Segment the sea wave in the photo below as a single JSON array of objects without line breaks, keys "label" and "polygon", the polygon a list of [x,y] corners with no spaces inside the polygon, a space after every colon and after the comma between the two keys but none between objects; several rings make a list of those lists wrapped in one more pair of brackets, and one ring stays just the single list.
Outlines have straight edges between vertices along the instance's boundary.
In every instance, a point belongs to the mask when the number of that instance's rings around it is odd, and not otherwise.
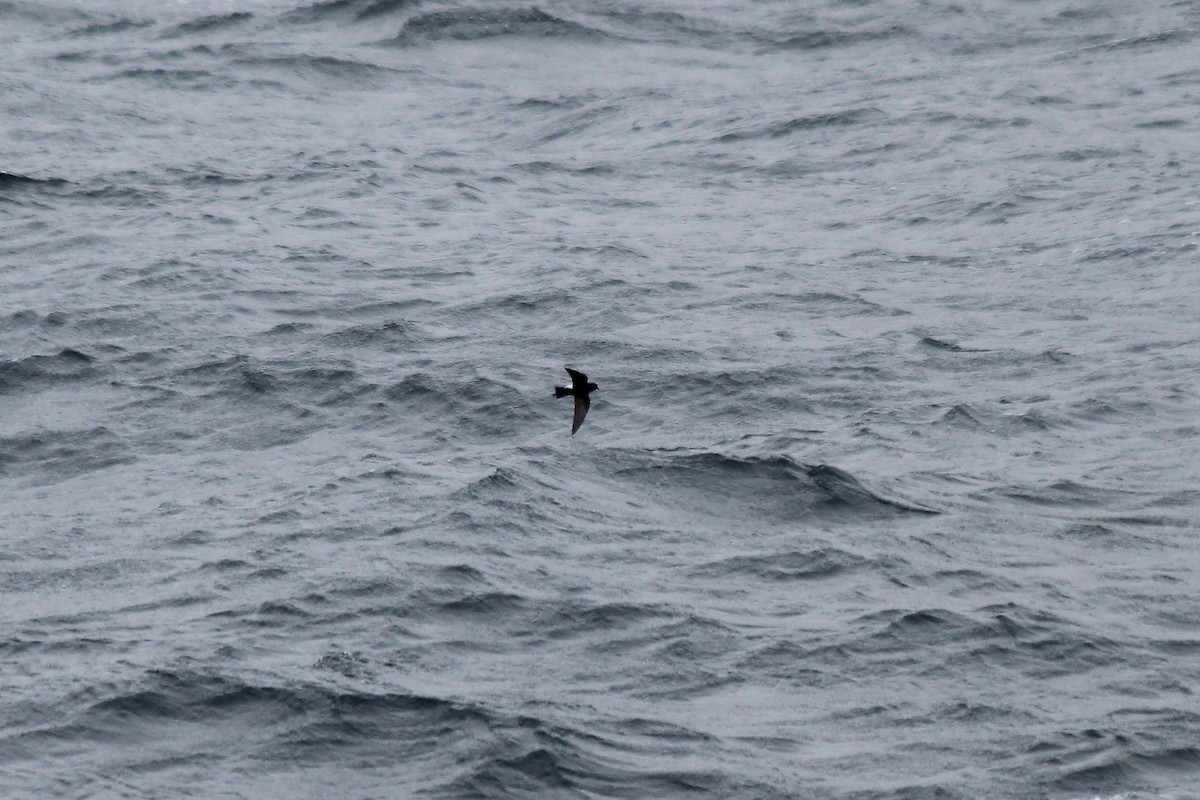
[{"label": "sea wave", "polygon": [[786,456],[741,457],[712,452],[661,454],[643,459],[644,463],[617,467],[615,476],[634,485],[653,488],[664,501],[663,493],[675,493],[706,509],[722,508],[721,516],[743,513],[752,508],[758,513],[797,520],[809,516],[829,518],[868,516],[904,513],[936,513],[933,509],[869,489],[856,477],[845,471],[826,464],[807,465]]},{"label": "sea wave", "polygon": [[406,20],[395,41],[402,44],[451,40],[468,41],[507,36],[538,39],[549,38],[595,39],[605,37],[598,29],[548,13],[534,7],[522,8],[497,8],[456,9],[421,13]]}]

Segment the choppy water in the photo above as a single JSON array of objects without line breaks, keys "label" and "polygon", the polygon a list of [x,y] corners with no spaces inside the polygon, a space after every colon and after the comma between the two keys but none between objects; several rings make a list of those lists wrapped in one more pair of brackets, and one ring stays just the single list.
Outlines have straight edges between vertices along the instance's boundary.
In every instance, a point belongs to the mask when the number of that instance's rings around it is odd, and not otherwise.
[{"label": "choppy water", "polygon": [[[7,0],[0,8],[0,791],[4,797],[403,798],[1200,798],[1200,491],[1199,2],[874,2],[437,4],[397,0],[175,2]],[[600,384],[585,426],[571,438],[569,402],[551,397],[569,363]]]}]

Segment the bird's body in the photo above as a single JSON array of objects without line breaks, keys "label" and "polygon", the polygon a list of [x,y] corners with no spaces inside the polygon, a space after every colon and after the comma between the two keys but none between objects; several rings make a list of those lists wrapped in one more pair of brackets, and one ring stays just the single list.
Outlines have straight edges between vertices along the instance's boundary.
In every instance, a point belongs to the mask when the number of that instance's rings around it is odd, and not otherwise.
[{"label": "bird's body", "polygon": [[597,384],[589,382],[586,375],[568,367],[566,369],[572,380],[572,385],[568,387],[555,387],[555,398],[561,398],[567,396],[574,396],[574,411],[572,427],[572,436],[579,429],[590,407],[590,393],[598,388]]}]

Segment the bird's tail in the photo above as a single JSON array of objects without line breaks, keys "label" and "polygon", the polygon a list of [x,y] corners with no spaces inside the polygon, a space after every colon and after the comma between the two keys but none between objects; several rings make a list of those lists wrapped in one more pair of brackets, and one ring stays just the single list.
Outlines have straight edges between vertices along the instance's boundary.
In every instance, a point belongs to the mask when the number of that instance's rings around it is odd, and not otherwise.
[{"label": "bird's tail", "polygon": [[567,387],[555,387],[554,394],[555,398],[560,398],[571,395],[572,393],[571,389]]}]

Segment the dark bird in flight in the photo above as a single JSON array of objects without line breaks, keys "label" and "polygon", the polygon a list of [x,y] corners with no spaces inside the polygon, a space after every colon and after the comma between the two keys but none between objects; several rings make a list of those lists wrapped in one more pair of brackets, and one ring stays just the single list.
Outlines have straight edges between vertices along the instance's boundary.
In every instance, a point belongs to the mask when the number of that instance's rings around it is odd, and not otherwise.
[{"label": "dark bird in flight", "polygon": [[585,374],[567,367],[565,368],[572,380],[572,385],[568,387],[555,387],[554,393],[556,398],[574,396],[574,412],[572,428],[572,435],[580,428],[590,407],[590,401],[589,394],[598,388],[597,384],[590,382]]}]

